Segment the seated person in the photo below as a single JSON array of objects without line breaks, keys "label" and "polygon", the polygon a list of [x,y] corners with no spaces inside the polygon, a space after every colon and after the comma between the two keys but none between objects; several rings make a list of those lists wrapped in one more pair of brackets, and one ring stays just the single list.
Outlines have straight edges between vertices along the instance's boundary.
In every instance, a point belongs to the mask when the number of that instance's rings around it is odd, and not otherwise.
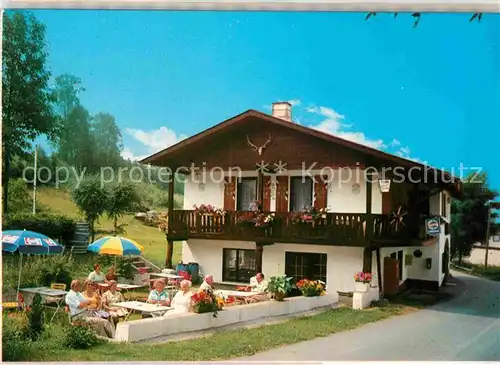
[{"label": "seated person", "polygon": [[115,330],[112,324],[107,320],[100,317],[94,316],[94,311],[87,308],[93,304],[89,300],[85,299],[83,295],[80,293],[81,287],[81,283],[77,280],[72,280],[70,287],[70,291],[66,294],[65,301],[69,309],[71,321],[76,320],[86,322],[95,330],[98,335],[113,338],[115,333]]},{"label": "seated person", "polygon": [[206,275],[203,282],[200,286],[199,290],[208,291],[214,291],[213,280],[213,276],[211,275]]},{"label": "seated person", "polygon": [[163,315],[166,316],[182,313],[187,313],[191,311],[191,291],[190,293],[191,282],[187,280],[183,280],[180,284],[180,289],[173,298],[171,302],[171,306],[173,309],[168,311]]},{"label": "seated person", "polygon": [[129,313],[125,308],[117,307],[113,306],[113,304],[125,301],[124,300],[122,295],[117,289],[117,282],[113,280],[109,282],[109,290],[105,292],[102,296],[103,303],[103,308],[109,313],[113,320],[115,324],[119,321],[119,318],[124,317]]},{"label": "seated person", "polygon": [[[165,287],[165,281],[162,279],[156,279],[153,284],[153,289],[151,290],[146,303],[156,304],[157,305],[166,306],[170,305],[170,300],[168,292]],[[141,318],[149,318],[154,316],[147,313],[143,313]]]},{"label": "seated person", "polygon": [[84,288],[82,292],[83,297],[91,303],[86,308],[94,311],[95,316],[103,318],[109,318],[109,313],[102,310],[102,304],[100,296],[95,290],[97,285],[87,279],[84,283]]},{"label": "seated person", "polygon": [[109,268],[105,277],[107,283],[108,282],[112,280],[113,280],[117,281],[118,279],[117,274],[116,276],[116,271],[114,266],[113,266]]},{"label": "seated person", "polygon": [[256,293],[250,297],[248,297],[248,301],[253,302],[258,302],[268,300],[270,299],[268,293],[268,283],[263,273],[258,273],[255,277],[257,281],[253,283],[246,288],[246,291]]},{"label": "seated person", "polygon": [[153,288],[155,288],[151,290],[147,300],[148,303],[157,304],[167,306],[171,303],[170,302],[169,295],[165,287],[165,283],[163,279],[159,279],[154,281]]},{"label": "seated person", "polygon": [[95,283],[102,284],[106,282],[106,280],[105,275],[101,272],[101,268],[100,264],[95,263],[93,267],[94,267],[94,271],[93,271],[89,274],[88,279],[89,280]]}]

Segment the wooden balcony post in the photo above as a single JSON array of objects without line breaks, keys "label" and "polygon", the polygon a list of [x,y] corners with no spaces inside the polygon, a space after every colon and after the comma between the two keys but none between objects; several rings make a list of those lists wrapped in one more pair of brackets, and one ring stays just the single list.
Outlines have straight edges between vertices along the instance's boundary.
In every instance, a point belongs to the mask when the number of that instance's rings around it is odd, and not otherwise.
[{"label": "wooden balcony post", "polygon": [[366,174],[366,235],[365,233],[366,243],[370,245],[373,233],[373,227],[372,206],[372,190],[373,186],[372,181],[372,174]]},{"label": "wooden balcony post", "polygon": [[371,273],[372,271],[372,249],[369,247],[365,247],[363,251],[363,272],[367,272]]},{"label": "wooden balcony post", "polygon": [[263,248],[264,246],[260,243],[256,243],[255,251],[256,257],[256,271],[257,273],[262,272],[262,264]]},{"label": "wooden balcony post", "polygon": [[175,175],[172,170],[168,187],[168,219],[167,242],[167,251],[166,255],[165,264],[166,268],[173,268],[172,262],[174,241],[170,238],[172,237],[173,229],[175,227],[174,218],[174,187]]}]

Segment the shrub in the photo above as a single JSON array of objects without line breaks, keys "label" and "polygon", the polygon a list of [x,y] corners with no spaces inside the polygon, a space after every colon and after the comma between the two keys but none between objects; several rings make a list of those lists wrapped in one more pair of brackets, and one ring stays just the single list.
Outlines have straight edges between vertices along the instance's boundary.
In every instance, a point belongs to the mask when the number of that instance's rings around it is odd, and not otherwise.
[{"label": "shrub", "polygon": [[34,215],[30,212],[21,213],[8,214],[4,219],[3,224],[3,230],[20,230],[24,229],[43,234],[53,239],[57,239],[63,243],[69,241],[74,234],[76,227],[76,222],[72,219],[64,215],[56,214],[42,213]]},{"label": "shrub", "polygon": [[[23,255],[23,265],[20,286],[25,287],[50,286],[51,283],[64,283],[69,286],[70,282],[78,273],[73,271],[77,269],[72,256],[68,254],[59,254],[61,255],[41,256],[33,256],[27,257]],[[19,261],[20,257],[16,255],[3,256],[3,286],[5,291],[8,288],[14,289],[17,288],[17,284],[19,272]]]},{"label": "shrub", "polygon": [[93,330],[86,326],[82,325],[74,325],[67,328],[65,335],[64,342],[64,346],[74,349],[87,349],[96,345],[101,344],[104,340],[99,339]]},{"label": "shrub", "polygon": [[27,329],[26,318],[23,313],[19,315],[15,313],[4,314],[2,324],[2,361],[18,361],[29,360],[31,351],[30,342],[24,337]]},{"label": "shrub", "polygon": [[44,325],[45,317],[41,294],[34,294],[33,302],[31,308],[27,311],[28,325],[26,333],[28,338],[34,341],[38,339],[44,330]]},{"label": "shrub", "polygon": [[500,266],[489,266],[486,268],[482,265],[478,266],[473,266],[472,269],[472,273],[475,275],[481,276],[496,281],[500,281]]}]

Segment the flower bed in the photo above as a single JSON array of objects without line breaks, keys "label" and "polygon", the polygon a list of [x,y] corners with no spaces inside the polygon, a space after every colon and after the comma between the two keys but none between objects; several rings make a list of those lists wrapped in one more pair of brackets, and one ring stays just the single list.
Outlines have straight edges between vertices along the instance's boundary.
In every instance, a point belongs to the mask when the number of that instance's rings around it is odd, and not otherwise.
[{"label": "flower bed", "polygon": [[291,218],[291,224],[308,224],[315,225],[320,223],[321,219],[326,218],[326,209],[322,208],[320,209],[312,208],[308,210],[303,212],[298,212],[292,213]]},{"label": "flower bed", "polygon": [[319,280],[313,280],[303,279],[296,283],[297,288],[301,291],[302,295],[306,297],[320,296],[325,294],[325,283]]},{"label": "flower bed", "polygon": [[203,204],[199,205],[201,206],[193,205],[194,210],[200,215],[207,214],[218,215],[223,216],[226,214],[225,210],[221,209],[222,208],[217,208],[209,204],[207,205]]},{"label": "flower bed", "polygon": [[271,227],[275,222],[275,213],[269,213],[269,214],[257,211],[251,212],[246,212],[239,216],[236,220],[237,224],[256,227],[265,228]]},{"label": "flower bed", "polygon": [[205,290],[207,291],[199,291],[193,294],[191,298],[192,306],[194,313],[206,313],[213,312],[213,316],[217,318],[217,313],[223,308],[224,304],[224,299],[221,297],[216,295],[211,291]]}]

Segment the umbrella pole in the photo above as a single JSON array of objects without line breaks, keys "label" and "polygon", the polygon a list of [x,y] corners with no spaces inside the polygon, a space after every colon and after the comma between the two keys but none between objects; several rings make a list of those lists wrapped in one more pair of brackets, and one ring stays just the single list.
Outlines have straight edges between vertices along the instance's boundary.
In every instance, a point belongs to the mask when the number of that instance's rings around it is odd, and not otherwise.
[{"label": "umbrella pole", "polygon": [[21,280],[22,268],[22,263],[23,255],[24,254],[20,253],[20,262],[19,273],[18,280],[17,291],[17,295],[16,299],[17,301],[19,297],[20,287]]}]

